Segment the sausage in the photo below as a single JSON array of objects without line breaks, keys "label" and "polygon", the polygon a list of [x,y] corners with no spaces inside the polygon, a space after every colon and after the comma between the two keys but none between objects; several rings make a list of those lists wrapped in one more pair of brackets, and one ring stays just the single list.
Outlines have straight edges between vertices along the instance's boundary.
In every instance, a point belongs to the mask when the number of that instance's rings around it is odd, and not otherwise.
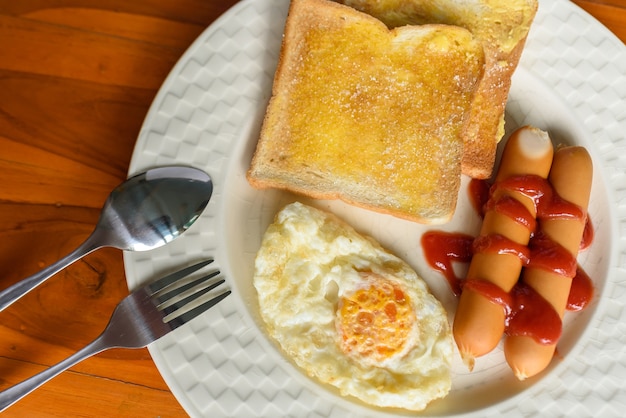
[{"label": "sausage", "polygon": [[[590,196],[593,169],[591,159],[585,148],[576,146],[559,148],[555,153],[553,164],[549,176],[549,181],[557,195],[580,208],[581,217],[557,218],[548,218],[541,221],[541,229],[544,236],[558,244],[572,255],[574,264],[578,254],[587,216],[587,208]],[[506,338],[504,344],[505,358],[518,379],[523,380],[539,373],[547,367],[554,355],[556,343],[542,344],[530,336],[513,335]],[[550,304],[562,319],[565,312],[572,279],[575,273],[561,274],[541,268],[532,268],[532,264],[522,272],[522,281],[530,286]]]},{"label": "sausage", "polygon": [[[500,292],[504,298],[519,279],[523,262],[518,255],[475,251],[466,276],[464,288],[460,297],[453,325],[453,334],[463,360],[470,370],[473,369],[475,357],[482,356],[494,349],[502,337],[505,327],[506,310],[492,299],[486,296],[486,292],[477,291],[470,283],[492,284],[490,291]],[[533,175],[546,179],[550,170],[554,151],[549,136],[544,132],[534,127],[524,126],[512,134],[504,148],[500,166],[495,179],[496,183],[516,176]],[[488,237],[502,237],[523,247],[527,246],[533,226],[520,224],[509,216],[492,208],[486,210],[478,240]],[[536,214],[535,201],[518,191],[495,187],[490,198],[490,203],[502,198],[511,198],[520,203],[525,207],[533,221]]]}]

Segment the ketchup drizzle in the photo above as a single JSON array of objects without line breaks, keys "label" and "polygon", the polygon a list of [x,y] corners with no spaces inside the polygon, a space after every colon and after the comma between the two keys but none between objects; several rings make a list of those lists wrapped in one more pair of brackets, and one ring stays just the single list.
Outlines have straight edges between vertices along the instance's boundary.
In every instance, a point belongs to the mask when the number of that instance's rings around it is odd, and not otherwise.
[{"label": "ketchup drizzle", "polygon": [[485,280],[473,279],[468,279],[463,282],[463,289],[470,289],[485,296],[494,303],[501,306],[504,310],[507,318],[512,314],[512,311],[517,304],[514,301],[514,294],[506,292],[497,285]]},{"label": "ketchup drizzle", "polygon": [[573,279],[567,303],[567,310],[572,311],[579,311],[583,309],[588,305],[592,298],[594,293],[594,289],[591,280],[587,274],[582,268],[578,267],[576,274]]},{"label": "ketchup drizzle", "polygon": [[567,250],[547,236],[540,230],[532,238],[529,243],[530,257],[527,267],[532,268],[536,268],[546,270],[565,277],[572,278],[576,275],[577,263],[573,255]]},{"label": "ketchup drizzle", "polygon": [[474,238],[470,235],[454,233],[449,233],[437,231],[430,231],[423,234],[421,239],[425,257],[432,268],[442,273],[447,280],[451,289],[456,296],[459,296],[461,292],[461,279],[456,276],[452,264],[454,262],[467,262],[471,261],[472,253],[472,243]]},{"label": "ketchup drizzle", "polygon": [[[458,296],[466,288],[481,294],[492,302],[502,306],[506,314],[506,334],[531,336],[541,344],[553,344],[560,338],[562,325],[560,316],[548,302],[530,286],[519,280],[510,293],[487,281],[474,279],[466,280],[457,277],[453,269],[453,262],[468,263],[474,254],[492,252],[517,255],[524,267],[541,268],[572,279],[567,309],[574,312],[585,308],[593,296],[593,285],[590,278],[577,264],[573,255],[542,232],[541,221],[548,219],[585,219],[585,228],[580,246],[581,250],[588,248],[593,239],[594,233],[592,223],[580,207],[561,198],[553,189],[548,181],[538,176],[529,175],[511,177],[490,186],[485,180],[471,180],[469,190],[472,206],[482,216],[489,210],[494,210],[511,218],[531,231],[531,239],[528,247],[516,243],[500,235],[473,237],[465,234],[436,231],[430,231],[423,235],[421,242],[425,257],[430,266],[445,276],[454,294]],[[489,199],[500,190],[517,191],[533,200],[537,215],[535,219],[525,206],[515,199],[505,194],[495,199]]]},{"label": "ketchup drizzle", "polygon": [[518,192],[534,201],[536,209],[540,206],[542,201],[545,201],[542,197],[553,195],[551,186],[547,180],[537,175],[520,175],[518,176],[512,176],[506,179],[495,182],[492,186],[490,192],[492,195],[499,189]]},{"label": "ketchup drizzle", "polygon": [[506,320],[506,329],[505,333],[510,336],[527,336],[532,337],[541,344],[555,344],[560,337],[562,329],[562,322],[560,317],[549,302],[548,302],[530,286],[520,281],[512,290],[512,299],[514,303]]},{"label": "ketchup drizzle", "polygon": [[528,247],[513,241],[504,236],[497,234],[492,235],[482,236],[473,239],[472,249],[474,254],[479,253],[485,253],[508,254],[517,256],[519,258],[523,265],[527,265],[530,259],[531,253]]},{"label": "ketchup drizzle", "polygon": [[496,199],[490,200],[483,206],[485,211],[493,210],[514,220],[514,221],[532,231],[536,230],[536,220],[534,217],[522,203],[509,195],[503,195]]},{"label": "ketchup drizzle", "polygon": [[594,228],[589,217],[587,217],[585,225],[585,228],[583,232],[583,236],[580,247],[580,251],[586,250],[591,244],[593,240],[595,233]]},{"label": "ketchup drizzle", "polygon": [[484,205],[488,202],[490,193],[490,184],[486,180],[472,179],[469,184],[468,188],[468,192],[470,196],[470,201],[474,209],[479,215],[484,217],[485,212]]}]

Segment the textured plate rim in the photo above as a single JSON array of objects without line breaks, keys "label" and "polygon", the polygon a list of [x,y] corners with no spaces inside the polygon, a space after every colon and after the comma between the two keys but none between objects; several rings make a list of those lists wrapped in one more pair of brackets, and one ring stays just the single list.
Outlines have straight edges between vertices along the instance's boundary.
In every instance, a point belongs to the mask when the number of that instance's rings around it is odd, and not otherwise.
[{"label": "textured plate rim", "polygon": [[[200,35],[178,62],[156,96],[152,106],[145,119],[144,126],[148,126],[151,121],[151,116],[162,100],[167,90],[170,78],[181,71],[186,61],[192,57],[196,49],[203,43],[210,33],[216,30],[241,10],[251,6],[253,0],[247,0],[237,4],[218,19]],[[154,357],[161,358],[156,364],[166,381],[178,398],[188,411],[194,410],[193,406],[186,402],[186,394],[184,390],[177,389],[178,383],[167,377],[167,369],[159,364],[163,359],[157,349],[152,346],[150,350]],[[132,288],[137,281],[132,267],[133,259],[125,254],[125,265],[129,284]],[[594,20],[596,31],[601,32],[604,39],[617,39],[612,33]],[[623,259],[624,247],[623,240],[616,240],[616,245],[612,250],[615,254],[614,258],[618,260],[621,253]],[[136,171],[135,167],[141,159],[141,154],[137,145],[131,160],[131,172]],[[572,7],[565,7],[563,13],[567,12],[581,15],[586,19],[590,18],[576,6],[566,3]],[[624,231],[624,215],[620,212],[611,220],[618,226],[620,231]],[[599,322],[606,314],[607,309],[599,307],[596,312],[591,322]],[[608,280],[605,286],[604,293],[612,292],[615,287],[614,280]],[[615,185],[616,191],[616,197],[623,195],[623,184]],[[618,265],[612,266],[612,279],[622,268]],[[591,330],[589,329],[584,331],[583,337],[586,339]],[[577,352],[586,348],[582,346],[576,348]],[[565,6],[563,3],[558,5]]]}]

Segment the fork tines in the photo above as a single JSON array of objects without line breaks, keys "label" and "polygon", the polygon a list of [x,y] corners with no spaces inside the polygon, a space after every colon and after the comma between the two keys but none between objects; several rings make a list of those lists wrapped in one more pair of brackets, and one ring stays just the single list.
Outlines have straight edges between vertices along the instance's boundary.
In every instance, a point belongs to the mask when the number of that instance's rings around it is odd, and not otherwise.
[{"label": "fork tines", "polygon": [[154,295],[158,293],[167,291],[168,287],[173,286],[178,287],[181,282],[179,281],[195,272],[200,269],[210,264],[215,260],[209,259],[198,263],[177,271],[151,283],[147,286],[150,290],[151,294]]},{"label": "fork tines", "polygon": [[230,294],[230,290],[221,291],[217,290],[219,286],[225,283],[225,279],[212,280],[221,273],[217,270],[200,277],[189,276],[213,262],[213,260],[206,260],[169,275],[149,285],[153,302],[164,315],[163,322],[168,323],[169,327],[175,328],[186,323],[218,303]]}]

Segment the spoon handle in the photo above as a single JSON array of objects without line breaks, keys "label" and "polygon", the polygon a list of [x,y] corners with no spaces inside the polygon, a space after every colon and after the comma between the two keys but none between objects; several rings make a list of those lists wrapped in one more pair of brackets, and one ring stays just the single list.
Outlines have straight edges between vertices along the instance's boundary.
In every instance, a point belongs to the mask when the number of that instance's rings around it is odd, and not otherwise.
[{"label": "spoon handle", "polygon": [[31,276],[24,279],[7,288],[0,292],[0,311],[1,311],[52,276],[74,262],[102,246],[99,244],[94,231],[82,244],[69,254],[56,262]]}]

